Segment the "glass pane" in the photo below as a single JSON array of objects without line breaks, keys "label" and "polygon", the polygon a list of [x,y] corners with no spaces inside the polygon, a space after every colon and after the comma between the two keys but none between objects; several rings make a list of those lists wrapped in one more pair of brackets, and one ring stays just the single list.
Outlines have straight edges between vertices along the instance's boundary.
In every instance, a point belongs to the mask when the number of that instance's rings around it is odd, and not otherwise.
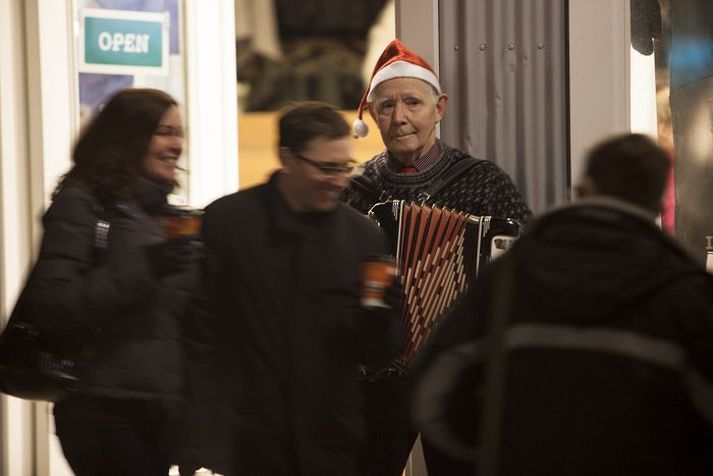
[{"label": "glass pane", "polygon": [[[183,39],[183,0],[74,0],[75,33],[78,70],[78,92],[80,124],[84,125],[116,91],[130,87],[159,89],[169,93],[178,101],[184,123],[187,117],[185,107],[185,51]],[[186,190],[183,184],[174,198],[179,202],[185,202]],[[184,145],[184,152],[180,165],[185,168],[188,147]],[[181,177],[181,181],[184,185],[186,177]]]},{"label": "glass pane", "polygon": [[[376,59],[388,42],[395,37],[394,0],[301,0],[235,0],[238,84],[240,113],[239,122],[240,188],[263,182],[279,165],[275,149],[277,138],[277,111],[289,101],[319,100],[328,102],[343,110],[350,124],[356,117],[355,112]],[[383,149],[377,128],[370,122],[370,135],[354,142],[356,159],[365,161]]]},{"label": "glass pane", "polygon": [[664,212],[663,225],[673,231],[689,248],[702,263],[713,250],[713,207],[709,206],[713,176],[713,70],[713,3],[709,0],[633,0],[632,5],[632,34],[638,33],[642,39],[654,37],[656,73],[657,131],[659,143],[669,151],[673,162],[672,191],[666,198],[667,216]]}]

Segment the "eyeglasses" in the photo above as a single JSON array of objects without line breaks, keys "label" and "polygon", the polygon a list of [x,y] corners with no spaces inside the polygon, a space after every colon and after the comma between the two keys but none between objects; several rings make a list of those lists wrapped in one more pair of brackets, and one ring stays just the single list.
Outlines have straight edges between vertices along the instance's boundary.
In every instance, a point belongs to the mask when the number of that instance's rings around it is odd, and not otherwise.
[{"label": "eyeglasses", "polygon": [[325,175],[331,176],[342,175],[349,175],[354,169],[356,165],[346,165],[342,166],[330,165],[326,165],[303,156],[294,151],[295,150],[290,149],[290,151],[294,156],[303,161],[313,166],[318,169]]}]

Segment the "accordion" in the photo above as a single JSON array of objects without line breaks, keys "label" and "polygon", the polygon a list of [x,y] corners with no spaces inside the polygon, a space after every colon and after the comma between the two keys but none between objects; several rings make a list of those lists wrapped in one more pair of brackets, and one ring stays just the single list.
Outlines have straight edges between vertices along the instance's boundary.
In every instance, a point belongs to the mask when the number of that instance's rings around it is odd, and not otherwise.
[{"label": "accordion", "polygon": [[402,317],[405,339],[403,352],[392,365],[397,371],[405,372],[428,337],[429,333],[466,291],[469,283],[477,274],[480,267],[504,253],[519,235],[521,226],[513,219],[484,216],[475,216],[443,208],[399,200],[394,200],[376,204],[368,214],[388,234],[404,289]]}]

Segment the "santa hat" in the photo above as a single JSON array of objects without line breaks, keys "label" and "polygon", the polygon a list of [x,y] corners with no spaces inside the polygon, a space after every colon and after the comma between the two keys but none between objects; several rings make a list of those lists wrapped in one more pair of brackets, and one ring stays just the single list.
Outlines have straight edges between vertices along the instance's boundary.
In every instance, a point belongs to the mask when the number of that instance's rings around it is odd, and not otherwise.
[{"label": "santa hat", "polygon": [[365,137],[368,133],[368,127],[362,118],[363,112],[371,98],[374,90],[380,83],[396,78],[407,77],[420,79],[428,83],[441,93],[440,83],[432,67],[419,55],[402,44],[398,39],[394,39],[387,46],[377,61],[372,73],[371,79],[358,107],[358,117],[353,124],[354,138]]}]

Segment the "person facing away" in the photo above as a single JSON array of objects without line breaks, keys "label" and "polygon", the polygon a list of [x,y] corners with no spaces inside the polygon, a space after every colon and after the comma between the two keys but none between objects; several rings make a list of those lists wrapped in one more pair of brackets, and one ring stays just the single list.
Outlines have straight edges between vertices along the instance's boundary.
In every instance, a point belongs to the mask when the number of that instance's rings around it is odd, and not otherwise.
[{"label": "person facing away", "polygon": [[[376,63],[371,81],[358,108],[360,118],[354,124],[355,136],[365,136],[369,131],[360,116],[366,107],[377,125],[386,149],[363,165],[362,174],[354,179],[340,199],[364,214],[373,206],[386,198],[420,202],[424,193],[431,195],[429,202],[443,207],[478,216],[490,216],[515,219],[524,225],[530,220],[532,213],[508,176],[495,164],[489,161],[476,159],[461,151],[447,145],[436,137],[436,126],[445,114],[448,99],[430,65],[398,40],[393,40],[386,48]],[[367,403],[368,444],[361,459],[362,475],[401,475],[417,434],[410,421],[410,393],[401,376],[376,382],[364,380]],[[470,471],[438,451],[426,438],[422,440],[427,467],[431,476],[455,476]],[[440,190],[433,189],[439,183]]]},{"label": "person facing away", "polygon": [[[91,350],[76,391],[54,404],[55,427],[64,454],[75,475],[166,475],[169,468],[169,433],[183,384],[180,318],[192,286],[191,271],[197,269],[197,257],[188,243],[166,239],[158,220],[167,205],[167,196],[177,184],[177,162],[183,147],[183,126],[176,101],[166,93],[151,89],[126,89],[114,95],[87,126],[77,141],[72,157],[73,166],[62,179],[43,218],[44,232],[39,257],[22,297],[48,333]],[[101,222],[109,225],[105,251],[96,250]]]},{"label": "person facing away", "polygon": [[384,235],[369,219],[337,201],[340,193],[347,186],[353,166],[350,128],[340,113],[328,104],[317,102],[295,103],[280,113],[278,153],[282,166],[266,183],[219,199],[205,209],[204,230],[206,259],[198,305],[213,322],[207,338],[212,338],[219,375],[221,407],[226,409],[230,424],[232,461],[224,472],[229,475],[354,475],[355,457],[363,436],[360,389],[357,384],[358,365],[385,364],[398,350],[399,328],[396,309],[365,309],[360,306],[361,264],[369,255],[389,253]]},{"label": "person facing away", "polygon": [[688,475],[712,473],[711,432],[713,373],[713,279],[669,236],[656,226],[670,165],[667,153],[644,135],[632,134],[613,137],[595,146],[588,155],[585,174],[578,188],[581,198],[573,204],[550,212],[536,220],[508,253],[493,264],[463,302],[435,334],[421,364],[414,409],[419,429],[441,448],[464,458],[479,456],[473,463],[479,474],[603,475],[607,474]]}]

